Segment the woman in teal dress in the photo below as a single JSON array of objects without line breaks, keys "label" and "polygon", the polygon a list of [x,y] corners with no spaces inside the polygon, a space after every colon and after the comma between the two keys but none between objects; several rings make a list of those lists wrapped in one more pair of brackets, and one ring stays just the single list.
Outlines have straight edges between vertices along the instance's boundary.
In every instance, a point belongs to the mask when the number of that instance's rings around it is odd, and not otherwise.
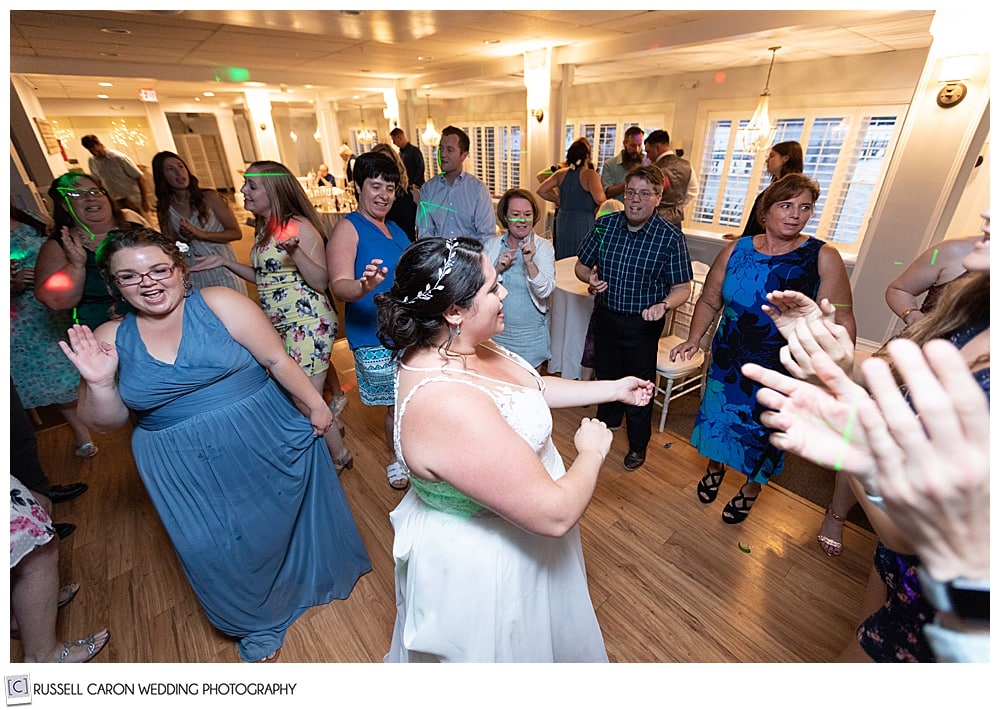
[{"label": "woman in teal dress", "polygon": [[[232,258],[217,254],[196,258],[192,269],[198,271],[224,266],[256,286],[260,305],[283,340],[287,352],[302,368],[319,393],[323,393],[331,365],[330,358],[338,324],[337,314],[327,293],[328,282],[322,221],[295,176],[282,164],[270,161],[259,161],[246,168],[243,187],[244,207],[255,216],[255,241],[250,256],[252,265],[243,264]],[[326,434],[327,444],[338,470],[353,467],[353,456],[344,444],[342,427],[339,423]]]},{"label": "woman in teal dress", "polygon": [[173,543],[182,566],[211,624],[236,639],[240,658],[245,661],[274,660],[289,626],[309,607],[348,597],[358,578],[370,570],[370,563],[321,435],[333,427],[332,413],[297,363],[290,358],[263,312],[249,299],[226,287],[189,288],[184,259],[175,243],[148,229],[119,230],[102,244],[98,261],[108,285],[135,309],[123,319],[111,321],[94,330],[75,324],[62,348],[81,374],[80,416],[93,427],[108,431],[121,427],[135,414],[132,448],[139,473]]},{"label": "woman in teal dress", "polygon": [[818,183],[802,174],[791,174],[773,183],[763,195],[759,214],[765,233],[731,242],[721,250],[712,265],[694,312],[688,340],[672,349],[669,357],[686,359],[700,348],[700,340],[720,310],[721,318],[712,347],[712,358],[701,406],[696,417],[691,441],[709,461],[706,472],[698,484],[698,499],[704,504],[714,502],[728,465],[748,478],[736,496],[726,505],[721,518],[728,524],[740,523],[746,518],[762,487],[783,470],[783,454],[768,442],[769,431],[760,422],[761,408],[755,397],[759,385],[741,375],[741,366],[750,361],[783,372],[780,353],[785,341],[771,317],[763,311],[769,291],[797,290],[817,300],[826,298],[837,307],[836,321],[856,338],[850,284],[842,258],[836,248],[801,232],[810,220],[819,192]]},{"label": "woman in teal dress", "polygon": [[74,432],[76,455],[85,458],[95,455],[98,450],[92,441],[90,431],[77,416],[76,405],[79,374],[63,355],[58,343],[72,323],[71,311],[65,310],[52,310],[37,300],[33,290],[35,266],[39,251],[45,241],[46,225],[36,217],[21,210],[12,204],[10,221],[11,295],[10,370],[11,376],[24,405],[28,409],[55,404]]}]

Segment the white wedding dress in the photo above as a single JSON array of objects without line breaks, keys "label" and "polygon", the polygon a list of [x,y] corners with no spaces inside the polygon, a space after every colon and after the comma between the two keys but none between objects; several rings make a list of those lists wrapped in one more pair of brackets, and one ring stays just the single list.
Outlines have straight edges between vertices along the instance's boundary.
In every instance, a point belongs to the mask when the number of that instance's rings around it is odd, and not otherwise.
[{"label": "white wedding dress", "polygon": [[[607,662],[607,653],[590,598],[578,526],[558,539],[529,533],[472,501],[446,482],[429,482],[410,475],[411,488],[390,516],[395,533],[394,546],[397,616],[387,662]],[[552,415],[543,396],[543,381],[524,360],[492,343],[488,345],[535,375],[537,386],[526,388],[466,372],[414,369],[401,364],[399,369],[427,373],[407,392],[397,391],[395,448],[399,461],[406,466],[398,435],[408,401],[418,389],[443,381],[463,383],[489,394],[508,424],[535,450],[554,481],[565,474],[565,466],[551,439]]]}]

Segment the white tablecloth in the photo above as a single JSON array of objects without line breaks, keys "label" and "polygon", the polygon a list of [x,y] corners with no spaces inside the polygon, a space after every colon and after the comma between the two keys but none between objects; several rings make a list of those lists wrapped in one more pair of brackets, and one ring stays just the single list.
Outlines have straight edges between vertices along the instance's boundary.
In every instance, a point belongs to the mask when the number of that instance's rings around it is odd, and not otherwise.
[{"label": "white tablecloth", "polygon": [[577,257],[566,257],[556,262],[556,288],[551,297],[549,328],[551,340],[551,357],[547,368],[550,373],[561,373],[562,377],[572,379],[590,379],[591,371],[588,367],[585,372],[580,364],[586,335],[594,304],[594,297],[588,293],[588,286],[576,278],[574,271]]}]

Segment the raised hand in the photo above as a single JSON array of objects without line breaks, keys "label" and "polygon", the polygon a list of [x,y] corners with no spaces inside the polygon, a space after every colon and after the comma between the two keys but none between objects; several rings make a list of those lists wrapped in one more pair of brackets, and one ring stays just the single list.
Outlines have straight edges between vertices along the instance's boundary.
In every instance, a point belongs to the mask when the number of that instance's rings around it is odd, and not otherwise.
[{"label": "raised hand", "polygon": [[989,578],[989,490],[990,482],[989,407],[986,397],[956,347],[945,341],[931,341],[921,350],[914,342],[899,338],[886,346],[911,395],[913,410],[903,398],[885,361],[871,357],[861,367],[881,412],[862,411],[861,419],[878,469],[876,489],[883,497],[886,511],[920,555],[921,561],[934,578],[944,580],[960,576]]},{"label": "raised hand", "polygon": [[768,292],[765,297],[772,305],[763,304],[762,309],[772,320],[782,335],[787,341],[798,320],[812,321],[820,318],[825,314],[814,300],[799,292],[790,290]]},{"label": "raised hand", "polygon": [[85,248],[80,240],[72,230],[64,226],[62,229],[62,247],[68,262],[76,266],[83,266],[86,262],[86,252]]},{"label": "raised hand", "polygon": [[367,293],[373,290],[385,281],[388,271],[388,267],[382,267],[383,260],[376,258],[366,265],[360,280],[363,292]]},{"label": "raised hand", "polygon": [[88,326],[75,324],[67,331],[69,342],[63,341],[58,342],[60,347],[80,373],[82,378],[90,385],[106,385],[114,383],[118,367],[118,358],[115,344],[98,341]]},{"label": "raised hand", "polygon": [[863,428],[859,422],[860,411],[865,408],[875,409],[875,405],[865,390],[854,382],[822,351],[811,357],[814,370],[826,389],[753,364],[745,364],[741,369],[745,376],[763,385],[757,394],[757,400],[770,411],[761,413],[760,420],[766,427],[776,430],[768,439],[777,448],[794,453],[821,466],[837,471],[844,471],[861,477],[863,485],[869,490],[874,470],[874,460]]}]

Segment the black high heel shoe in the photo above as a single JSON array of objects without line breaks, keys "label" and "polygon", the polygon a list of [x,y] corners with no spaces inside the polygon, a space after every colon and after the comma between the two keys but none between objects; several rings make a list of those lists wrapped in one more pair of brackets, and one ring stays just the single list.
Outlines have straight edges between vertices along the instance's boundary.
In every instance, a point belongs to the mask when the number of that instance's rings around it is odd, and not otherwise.
[{"label": "black high heel shoe", "polygon": [[748,496],[743,493],[742,487],[737,495],[725,506],[722,515],[723,522],[730,524],[737,524],[743,522],[749,514],[752,507],[760,492],[752,496]]},{"label": "black high heel shoe", "polygon": [[706,473],[699,482],[697,488],[698,497],[700,501],[705,504],[712,503],[716,498],[727,469],[723,464],[720,471],[712,471],[707,467]]}]

